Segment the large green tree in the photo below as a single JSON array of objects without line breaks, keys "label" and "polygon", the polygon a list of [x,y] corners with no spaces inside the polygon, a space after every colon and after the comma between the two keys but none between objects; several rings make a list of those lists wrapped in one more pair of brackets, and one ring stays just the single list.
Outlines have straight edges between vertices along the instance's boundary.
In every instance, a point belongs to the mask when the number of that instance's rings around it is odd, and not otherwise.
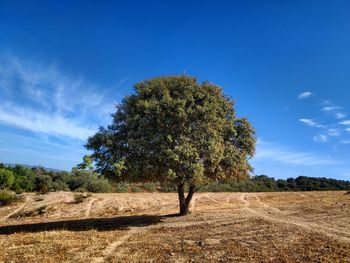
[{"label": "large green tree", "polygon": [[[177,185],[180,205],[180,215],[189,214],[189,205],[194,193],[201,185],[214,181],[226,182],[241,177],[246,177],[252,169],[248,162],[249,158],[253,156],[255,149],[255,131],[246,118],[236,118],[233,101],[222,94],[222,89],[218,86],[208,82],[198,83],[196,79],[188,76],[171,76],[151,79],[135,84],[135,93],[124,98],[122,102],[116,106],[116,111],[113,115],[113,123],[106,128],[102,127],[95,135],[89,138],[86,148],[93,151],[92,157],[96,164],[97,170],[108,177],[121,180],[170,182]],[[185,186],[188,186],[188,193],[185,197]]]}]

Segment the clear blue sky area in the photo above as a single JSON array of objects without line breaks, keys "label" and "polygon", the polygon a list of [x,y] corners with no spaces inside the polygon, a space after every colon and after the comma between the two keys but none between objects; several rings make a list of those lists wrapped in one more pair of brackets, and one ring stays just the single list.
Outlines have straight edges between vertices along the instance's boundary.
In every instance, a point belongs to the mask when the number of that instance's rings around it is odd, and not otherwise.
[{"label": "clear blue sky area", "polygon": [[224,93],[235,99],[238,116],[247,116],[257,130],[258,143],[256,155],[252,161],[256,173],[282,178],[301,175],[329,177],[350,180],[350,15],[350,1],[140,1],[12,1],[1,0],[0,5],[0,161],[7,163],[22,163],[68,170],[79,162],[86,152],[83,147],[87,137],[95,132],[99,126],[108,124],[115,104],[132,91],[133,84],[151,77],[186,73],[197,77],[200,81],[207,80],[223,87]]}]

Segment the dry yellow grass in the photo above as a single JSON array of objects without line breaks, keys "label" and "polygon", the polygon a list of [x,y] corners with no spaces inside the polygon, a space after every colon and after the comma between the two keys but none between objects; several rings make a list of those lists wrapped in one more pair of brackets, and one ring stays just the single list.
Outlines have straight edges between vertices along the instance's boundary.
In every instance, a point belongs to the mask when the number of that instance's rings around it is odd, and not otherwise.
[{"label": "dry yellow grass", "polygon": [[177,195],[172,193],[145,193],[97,194],[85,199],[83,203],[75,204],[72,193],[50,193],[39,197],[33,194],[26,194],[26,202],[7,207],[0,207],[0,262],[179,262],[350,262],[350,196],[342,192],[265,193],[197,193],[192,203],[192,214],[185,217],[172,216],[178,211]]}]

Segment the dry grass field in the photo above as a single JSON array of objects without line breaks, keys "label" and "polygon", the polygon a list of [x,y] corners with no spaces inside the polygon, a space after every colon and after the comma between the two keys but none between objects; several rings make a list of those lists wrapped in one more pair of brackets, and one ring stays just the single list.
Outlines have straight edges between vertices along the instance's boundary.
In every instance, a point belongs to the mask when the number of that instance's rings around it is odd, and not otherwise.
[{"label": "dry grass field", "polygon": [[25,194],[25,202],[0,208],[0,262],[165,262],[350,262],[350,196],[342,192],[262,193],[197,193],[192,203],[192,214],[185,217],[178,217],[174,215],[178,210],[177,193],[146,193],[94,194],[78,204],[74,203],[73,193],[59,192],[45,195]]}]

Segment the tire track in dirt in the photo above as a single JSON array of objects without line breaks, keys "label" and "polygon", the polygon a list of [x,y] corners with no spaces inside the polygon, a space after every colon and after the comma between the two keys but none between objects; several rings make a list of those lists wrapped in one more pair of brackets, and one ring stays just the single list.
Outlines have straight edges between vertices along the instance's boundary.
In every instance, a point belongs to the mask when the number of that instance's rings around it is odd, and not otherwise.
[{"label": "tire track in dirt", "polygon": [[275,207],[273,207],[261,201],[261,200],[255,193],[253,196],[257,201],[259,204],[265,208],[269,209],[277,213],[284,214],[285,214],[284,212],[279,209]]},{"label": "tire track in dirt", "polygon": [[[240,200],[244,203],[244,209],[258,216],[270,221],[273,221],[282,223],[292,225],[309,230],[309,231],[323,234],[331,238],[342,241],[346,242],[350,242],[350,238],[350,234],[348,233],[331,228],[322,226],[312,223],[296,220],[290,221],[292,220],[286,220],[273,217],[262,212],[254,209],[250,207],[251,205],[250,201],[248,201],[246,197],[247,195],[246,193],[241,196]],[[347,236],[349,236],[349,237],[345,237],[344,234]]]},{"label": "tire track in dirt", "polygon": [[229,194],[226,199],[226,203],[229,203],[230,204],[232,199],[237,199],[239,200],[241,195],[243,194],[239,194],[238,196],[238,193],[232,193],[234,194]]},{"label": "tire track in dirt", "polygon": [[209,196],[209,194],[206,194],[202,196],[205,197],[210,200],[216,203],[220,204],[224,204],[226,202],[221,202]]},{"label": "tire track in dirt", "polygon": [[85,213],[85,218],[88,218],[90,215],[93,203],[97,201],[99,199],[95,198],[92,198],[87,205],[87,207]]},{"label": "tire track in dirt", "polygon": [[204,194],[200,194],[202,195],[195,195],[192,200],[191,205],[191,207],[190,207],[192,211],[195,211],[196,204],[196,200],[202,197]]},{"label": "tire track in dirt", "polygon": [[[345,232],[340,230],[329,227],[323,226],[321,226],[315,223],[309,222],[307,222],[308,225],[317,229],[317,228],[321,228],[320,227],[328,231],[330,231],[341,235],[341,236],[345,234],[347,236],[350,238],[350,234],[349,232]],[[255,194],[254,193],[254,198],[256,198],[259,204],[261,204],[265,207],[270,209],[278,213],[285,215],[286,214],[277,208],[272,207],[269,205],[261,201],[261,199]],[[332,202],[325,200],[321,200],[327,202],[334,204],[334,202]],[[301,221],[299,220],[299,222],[303,222]]]},{"label": "tire track in dirt", "polygon": [[15,210],[1,219],[0,221],[4,221],[10,218],[10,217],[14,215],[20,211],[27,205],[28,201],[28,200],[25,196],[24,199],[24,203],[19,207]]},{"label": "tire track in dirt", "polygon": [[[105,262],[105,259],[112,255],[112,253],[116,251],[117,247],[121,246],[123,244],[133,235],[142,231],[135,228],[131,228],[128,232],[128,233],[123,236],[119,239],[113,242],[106,247],[102,252],[102,256],[100,257],[95,258],[93,261],[93,263],[101,263]],[[118,251],[115,255],[119,255]]]}]

